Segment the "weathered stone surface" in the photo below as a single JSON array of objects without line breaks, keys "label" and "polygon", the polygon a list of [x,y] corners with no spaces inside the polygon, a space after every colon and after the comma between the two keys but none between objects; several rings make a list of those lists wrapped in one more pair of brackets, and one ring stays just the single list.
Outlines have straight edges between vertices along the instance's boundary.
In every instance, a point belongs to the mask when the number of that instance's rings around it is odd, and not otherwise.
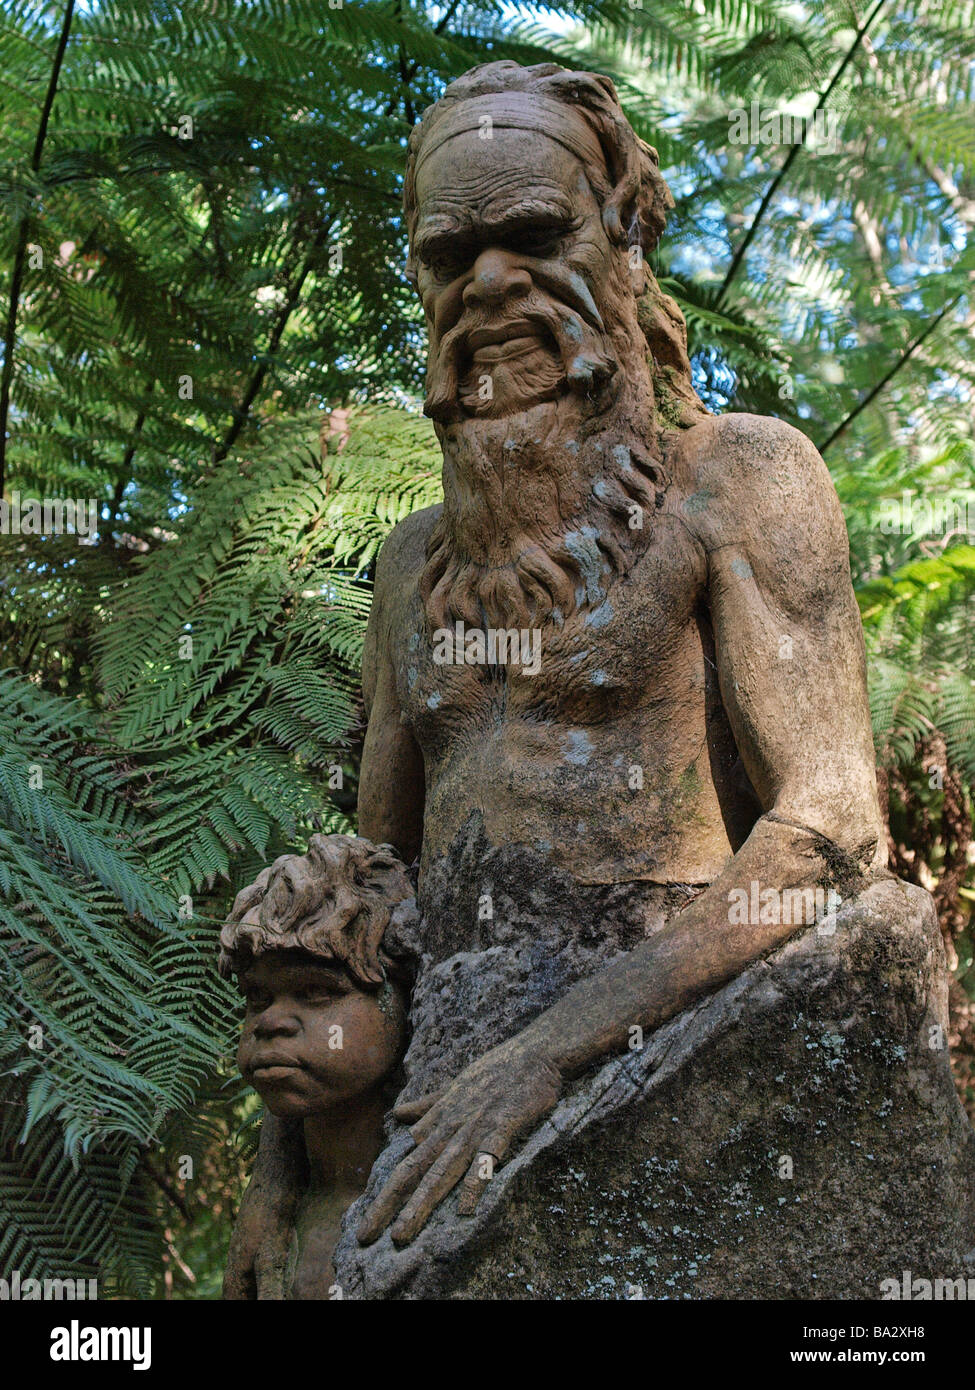
[{"label": "weathered stone surface", "polygon": [[[951,1088],[946,1053],[929,1049],[924,1028],[944,1022],[944,971],[931,901],[888,880],[859,615],[841,506],[825,464],[807,438],[780,419],[708,412],[695,394],[681,316],[649,269],[670,200],[655,153],[628,124],[611,81],[594,73],[490,62],[453,81],[411,135],[403,190],[411,276],[423,306],[429,341],[426,406],[443,452],[443,504],[405,518],[383,543],[362,658],[367,723],[359,779],[359,831],[418,867],[416,952],[422,963],[411,1000],[403,1111],[421,1142],[402,1166],[411,1138],[395,1125],[361,1199],[346,1213],[334,1271],[347,1296],[624,1296],[627,1285],[676,1296],[876,1295],[880,1278],[901,1271],[954,1273],[975,1242],[971,1226],[973,1138]],[[249,1288],[258,1237],[277,1236],[286,1168],[266,1128],[227,1278]],[[756,909],[795,892],[839,892],[848,903],[836,937],[809,932],[793,944],[793,918]],[[483,1191],[477,1174],[483,1153],[502,1165]],[[644,1051],[620,1056],[637,1024],[649,1038]]]},{"label": "weathered stone surface", "polygon": [[[956,1099],[945,1049],[931,1046],[946,1021],[946,980],[940,934],[931,898],[920,890],[894,880],[877,883],[839,911],[833,936],[812,928],[649,1037],[642,1051],[614,1059],[580,1084],[487,1186],[476,1217],[457,1218],[452,1195],[411,1245],[397,1250],[387,1232],[373,1247],[359,1248],[353,1235],[361,1210],[411,1144],[401,1127],[375,1166],[366,1196],[347,1213],[335,1271],[345,1297],[626,1299],[639,1287],[646,1298],[875,1298],[885,1277],[941,1278],[975,1274],[975,1135]],[[491,988],[492,953],[483,952],[485,987]],[[779,1176],[785,1158],[792,1160],[793,1177]]]},{"label": "weathered stone surface", "polygon": [[581,884],[534,847],[489,844],[480,815],[471,811],[462,834],[425,880],[421,916],[399,930],[407,952],[421,962],[410,1008],[411,1040],[404,1064],[405,1083],[400,1100],[411,1100],[444,1086],[491,1047],[516,1034],[580,980],[590,977],[655,933],[705,885],[646,882]]},{"label": "weathered stone surface", "polygon": [[[860,626],[841,507],[826,466],[808,439],[781,420],[730,413],[714,419],[695,396],[680,316],[648,269],[669,202],[656,155],[628,124],[611,82],[595,73],[485,64],[453,82],[411,135],[404,183],[409,269],[423,304],[429,342],[426,405],[443,452],[443,504],[405,518],[382,546],[362,661],[368,723],[359,778],[359,830],[419,865],[417,890],[428,963],[412,997],[407,1099],[422,1143],[369,1207],[358,1238],[410,1242],[457,1183],[465,1210],[474,1205],[480,1154],[508,1160],[518,1139],[552,1114],[572,1080],[624,1048],[632,1026],[652,1032],[780,946],[795,929],[760,917],[731,918],[732,895],[833,889],[853,898],[887,865]],[[538,907],[520,889],[514,861],[528,863]],[[423,1111],[421,1074],[448,1088]],[[490,928],[483,927],[482,898],[494,901]]]}]

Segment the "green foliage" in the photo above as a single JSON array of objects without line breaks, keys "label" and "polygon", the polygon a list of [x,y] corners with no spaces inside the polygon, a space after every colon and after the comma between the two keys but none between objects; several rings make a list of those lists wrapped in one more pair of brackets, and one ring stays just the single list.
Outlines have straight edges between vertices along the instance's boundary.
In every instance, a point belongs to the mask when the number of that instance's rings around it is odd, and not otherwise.
[{"label": "green foliage", "polygon": [[[678,203],[660,253],[669,288],[686,314],[699,387],[710,404],[781,415],[822,446],[890,372],[890,381],[873,406],[831,444],[830,461],[841,451],[860,461],[902,442],[907,424],[915,463],[921,447],[950,447],[971,434],[969,421],[958,427],[975,386],[971,333],[972,234],[975,218],[971,173],[975,142],[971,86],[975,8],[970,0],[856,7],[833,0],[808,0],[805,4],[707,5],[697,14],[675,16],[670,6],[654,7],[656,22],[670,24],[674,40],[657,51],[641,8],[624,43],[615,29],[570,31],[581,53],[599,69],[615,74],[641,133],[657,148]],[[771,117],[810,116],[816,108],[829,113],[826,144],[774,126]],[[946,309],[931,336],[910,350]],[[746,115],[744,138],[736,112]]]},{"label": "green foliage", "polygon": [[65,1275],[67,1263],[94,1267],[124,1288],[148,1288],[158,1243],[134,1178],[143,1146],[163,1141],[168,1117],[193,1106],[200,1084],[211,1074],[230,1027],[230,998],[225,988],[198,989],[213,956],[209,934],[178,929],[174,901],[150,866],[146,824],[120,791],[117,767],[99,743],[94,721],[78,702],[45,694],[15,671],[0,675],[0,1097],[4,1162],[0,1166],[6,1229],[0,1234],[0,1253],[26,1274]]},{"label": "green foliage", "polygon": [[[149,1152],[202,1162],[213,1144],[204,1104],[217,1105],[210,1083],[230,1050],[235,1011],[233,995],[215,975],[215,920],[266,861],[302,842],[312,830],[351,829],[348,813],[332,797],[354,771],[349,731],[357,712],[359,662],[370,593],[363,577],[386,531],[413,508],[434,500],[440,462],[430,426],[419,415],[379,409],[354,413],[323,459],[314,419],[276,430],[273,443],[200,482],[196,506],[177,522],[170,542],[139,557],[115,584],[99,588],[93,661],[100,708],[90,712],[80,700],[45,693],[13,670],[0,678],[0,941],[4,962],[0,1008],[0,1064],[11,1069],[4,1083],[6,1163],[0,1163],[0,1186],[11,1226],[5,1235],[24,1275],[96,1267],[110,1287],[147,1292],[163,1255],[149,1178],[160,1176]],[[49,1168],[56,1160],[56,1179],[77,1192],[76,1201],[51,1209]],[[204,1139],[191,1144],[184,1127],[196,1114]],[[37,565],[30,545],[21,560],[22,579]]]},{"label": "green foliage", "polygon": [[970,674],[973,669],[972,635],[975,616],[975,547],[960,545],[934,556],[906,564],[892,576],[874,579],[861,585],[858,594],[870,654],[872,712],[881,758],[904,764],[914,758],[917,746],[936,729],[943,734],[951,764],[962,771],[967,782],[975,781],[975,685]]},{"label": "green foliage", "polygon": [[[423,358],[422,316],[404,279],[399,184],[408,129],[449,78],[488,58],[566,62],[612,73],[635,125],[657,149],[678,203],[654,269],[686,314],[697,384],[708,403],[787,417],[826,449],[850,527],[852,567],[864,620],[878,761],[893,778],[891,829],[903,870],[953,886],[939,905],[963,963],[970,956],[965,835],[975,763],[972,540],[917,521],[888,533],[878,520],[891,498],[954,496],[972,487],[972,106],[973,0],[882,6],[858,39],[864,15],[844,0],[653,0],[580,0],[558,15],[489,0],[430,8],[403,0],[362,0],[333,10],[322,0],[124,0],[84,7],[0,0],[0,438],[5,494],[95,498],[101,520],[95,545],[70,536],[0,536],[0,1238],[0,1267],[51,1276],[96,1270],[106,1291],[212,1298],[255,1127],[255,1104],[233,1080],[234,996],[214,972],[216,924],[260,866],[316,830],[352,827],[362,718],[357,679],[375,551],[404,515],[437,499],[440,460],[431,429],[415,409]],[[731,112],[751,105],[807,114],[833,81],[834,149],[732,142]],[[933,756],[945,761],[945,791],[927,786]]]},{"label": "green foliage", "polygon": [[[109,725],[119,746],[138,751],[137,765],[126,778],[153,821],[153,865],[179,895],[228,877],[238,885],[313,829],[348,831],[350,727],[356,719],[361,646],[370,599],[365,573],[385,532],[414,507],[434,500],[439,470],[431,428],[418,416],[381,410],[353,413],[350,447],[321,456],[319,448],[287,441],[283,427],[248,461],[218,470],[196,488],[196,506],[176,527],[174,541],[143,557],[106,599],[95,650]],[[337,786],[346,793],[339,806],[331,803]]]}]

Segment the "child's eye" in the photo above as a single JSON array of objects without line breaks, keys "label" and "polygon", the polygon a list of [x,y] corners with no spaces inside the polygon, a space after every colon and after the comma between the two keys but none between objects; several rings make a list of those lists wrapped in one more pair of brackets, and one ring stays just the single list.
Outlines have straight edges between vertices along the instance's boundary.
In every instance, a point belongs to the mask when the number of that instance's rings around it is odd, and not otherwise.
[{"label": "child's eye", "polygon": [[335,991],[327,987],[321,986],[310,986],[302,990],[299,997],[305,1002],[314,1003],[326,1003],[331,1002],[337,997]]},{"label": "child's eye", "polygon": [[271,995],[267,990],[255,988],[250,988],[245,991],[245,998],[248,1009],[253,1010],[262,1010],[268,1007],[271,1002]]}]

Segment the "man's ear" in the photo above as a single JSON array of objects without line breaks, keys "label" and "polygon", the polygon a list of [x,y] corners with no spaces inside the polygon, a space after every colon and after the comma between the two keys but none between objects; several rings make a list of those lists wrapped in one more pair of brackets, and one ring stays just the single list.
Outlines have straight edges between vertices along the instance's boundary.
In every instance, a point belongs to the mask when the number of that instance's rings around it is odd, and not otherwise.
[{"label": "man's ear", "polygon": [[607,233],[616,244],[626,247],[639,243],[644,255],[648,255],[658,243],[674,201],[669,189],[659,173],[659,159],[657,151],[645,141],[629,133],[616,141],[614,167],[610,170],[615,185],[603,208],[603,223]]},{"label": "man's ear", "polygon": [[612,243],[621,249],[626,249],[629,243],[628,227],[632,214],[632,208],[635,200],[633,196],[627,196],[627,191],[618,185],[602,209],[602,221],[605,232]]}]

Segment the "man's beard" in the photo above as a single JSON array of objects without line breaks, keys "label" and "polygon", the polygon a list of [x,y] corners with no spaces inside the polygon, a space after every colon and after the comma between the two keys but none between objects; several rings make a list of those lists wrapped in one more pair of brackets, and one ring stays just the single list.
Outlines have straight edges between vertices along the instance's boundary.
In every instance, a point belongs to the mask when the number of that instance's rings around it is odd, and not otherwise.
[{"label": "man's beard", "polygon": [[500,418],[558,398],[567,390],[580,397],[594,397],[615,376],[619,364],[605,336],[575,310],[535,288],[500,311],[482,307],[465,308],[458,323],[445,333],[429,370],[425,413],[440,422],[459,417]]},{"label": "man's beard", "polygon": [[[583,313],[536,289],[491,314],[471,306],[444,337],[429,375],[431,390],[425,411],[434,416],[444,456],[444,509],[430,536],[419,587],[431,633],[462,620],[468,627],[525,628],[566,623],[573,614],[601,607],[614,579],[626,573],[647,545],[667,483],[659,455],[653,387],[645,343],[628,278],[621,269],[602,286],[601,304]],[[492,364],[493,395],[476,414],[460,394],[474,391],[492,356],[490,338],[513,323],[512,355]]]},{"label": "man's beard", "polygon": [[576,613],[595,610],[605,603],[615,579],[625,575],[650,541],[667,482],[638,393],[617,393],[606,411],[591,410],[584,419],[577,401],[556,400],[506,420],[471,420],[438,430],[444,450],[444,509],[430,535],[419,587],[431,635],[462,620],[468,628],[531,629],[552,624],[559,628]]}]

